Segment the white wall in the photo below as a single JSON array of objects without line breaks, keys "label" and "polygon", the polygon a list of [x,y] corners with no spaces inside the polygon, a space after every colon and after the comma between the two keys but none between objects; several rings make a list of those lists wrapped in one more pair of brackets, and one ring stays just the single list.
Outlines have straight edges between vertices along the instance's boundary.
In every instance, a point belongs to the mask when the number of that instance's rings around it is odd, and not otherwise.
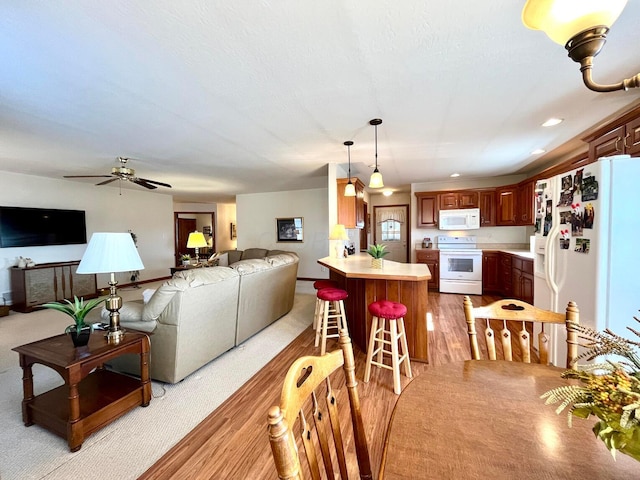
[{"label": "white wall", "polygon": [[237,238],[232,240],[231,238],[230,223],[236,223],[236,204],[218,204],[218,211],[216,221],[216,250],[219,251],[237,249]]},{"label": "white wall", "polygon": [[[298,277],[305,278],[327,278],[327,272],[322,272],[316,260],[327,256],[329,251],[329,228],[328,189],[315,189],[240,195],[236,197],[237,226],[238,238],[237,247],[241,250],[253,247],[296,251],[300,258]],[[303,217],[303,242],[277,242],[276,229],[276,218]]]},{"label": "white wall", "polygon": [[[2,172],[0,176],[0,205],[26,207],[72,209],[85,210],[88,240],[92,233],[105,231],[124,232],[130,230],[136,234],[138,250],[145,268],[140,271],[140,280],[169,276],[169,268],[174,264],[173,255],[173,208],[171,196],[142,190],[123,189],[121,195],[118,187],[93,185],[70,180],[56,179]],[[86,248],[85,244],[79,245],[4,248],[0,250],[0,294],[10,291],[9,268],[16,264],[19,256],[30,257],[37,263],[80,260]],[[115,275],[119,283],[128,283],[130,278],[126,272]],[[108,286],[108,275],[98,275],[98,287]]]}]

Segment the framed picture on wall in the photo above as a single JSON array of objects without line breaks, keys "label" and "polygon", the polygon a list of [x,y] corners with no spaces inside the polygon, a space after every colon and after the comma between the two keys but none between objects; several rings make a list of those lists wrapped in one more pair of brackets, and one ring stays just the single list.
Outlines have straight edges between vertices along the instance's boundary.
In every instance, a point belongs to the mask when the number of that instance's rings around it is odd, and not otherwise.
[{"label": "framed picture on wall", "polygon": [[236,228],[236,224],[234,223],[230,223],[230,236],[231,240],[233,240],[237,238]]},{"label": "framed picture on wall", "polygon": [[293,217],[291,218],[276,218],[277,232],[277,242],[303,242],[303,217]]}]

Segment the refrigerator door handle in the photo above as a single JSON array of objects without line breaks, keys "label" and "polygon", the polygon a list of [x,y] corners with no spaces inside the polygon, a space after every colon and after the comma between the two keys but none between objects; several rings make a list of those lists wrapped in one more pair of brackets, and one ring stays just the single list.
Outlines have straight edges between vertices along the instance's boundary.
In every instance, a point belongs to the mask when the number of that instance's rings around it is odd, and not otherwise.
[{"label": "refrigerator door handle", "polygon": [[560,227],[556,223],[550,230],[547,237],[545,249],[545,268],[546,280],[551,293],[551,311],[558,311],[557,307],[559,292],[559,288],[556,279],[556,270],[555,268],[558,243],[555,239],[559,236]]}]

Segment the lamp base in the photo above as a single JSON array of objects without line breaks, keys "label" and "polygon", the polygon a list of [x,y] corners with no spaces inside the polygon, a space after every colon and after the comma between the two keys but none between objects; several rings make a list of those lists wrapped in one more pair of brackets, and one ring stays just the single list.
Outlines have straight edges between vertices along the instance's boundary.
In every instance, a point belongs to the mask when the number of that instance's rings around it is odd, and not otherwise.
[{"label": "lamp base", "polygon": [[112,331],[108,331],[105,335],[108,344],[118,344],[124,338],[125,330],[123,329],[120,329]]}]

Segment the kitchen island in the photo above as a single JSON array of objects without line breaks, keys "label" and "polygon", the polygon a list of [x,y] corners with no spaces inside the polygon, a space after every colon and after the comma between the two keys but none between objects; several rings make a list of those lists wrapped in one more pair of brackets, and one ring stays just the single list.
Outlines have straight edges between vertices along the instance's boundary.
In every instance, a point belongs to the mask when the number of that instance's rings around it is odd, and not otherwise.
[{"label": "kitchen island", "polygon": [[382,269],[371,268],[371,256],[361,253],[344,258],[326,257],[318,260],[319,264],[328,268],[330,272],[330,278],[335,281],[350,294],[345,303],[349,332],[354,344],[366,353],[370,331],[371,317],[368,311],[368,305],[375,301],[384,299],[402,303],[408,308],[404,320],[410,358],[415,361],[428,362],[427,308],[428,298],[427,284],[431,277],[431,273],[425,264],[406,264],[384,260],[384,265]]}]

